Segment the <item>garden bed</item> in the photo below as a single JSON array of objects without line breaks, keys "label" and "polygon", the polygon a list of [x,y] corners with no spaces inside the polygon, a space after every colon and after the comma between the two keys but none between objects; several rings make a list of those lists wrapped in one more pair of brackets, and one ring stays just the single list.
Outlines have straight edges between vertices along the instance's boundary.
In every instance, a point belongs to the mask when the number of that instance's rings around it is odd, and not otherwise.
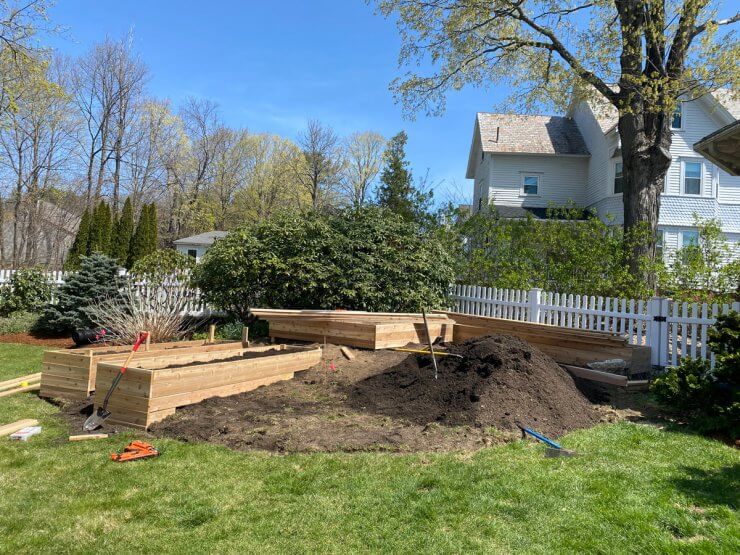
[{"label": "garden bed", "polygon": [[[97,366],[101,362],[114,362],[123,363],[131,350],[131,346],[112,346],[108,345],[74,350],[51,350],[44,353],[40,396],[50,398],[61,398],[71,400],[84,400],[96,389]],[[222,356],[222,352],[239,351],[245,346],[240,342],[177,341],[168,343],[154,343],[144,347],[134,355],[134,363],[146,359],[157,365],[164,356],[173,363],[197,360],[205,361]]]},{"label": "garden bed", "polygon": [[[198,359],[204,355],[194,354],[176,361],[170,356],[154,357],[133,362],[109,402],[110,422],[145,429],[154,423],[174,413],[176,408],[196,403],[212,397],[228,396],[248,391],[279,381],[291,379],[296,371],[304,370],[317,364],[321,359],[321,348],[279,345],[243,348],[237,353],[230,351],[206,353],[213,356],[206,361]],[[100,406],[112,382],[119,372],[120,364],[109,362],[98,362],[97,385],[94,402],[96,406]]]},{"label": "garden bed", "polygon": [[439,377],[435,380],[429,356],[391,351],[355,351],[356,358],[347,361],[336,346],[328,345],[325,360],[292,380],[234,396],[209,399],[181,410],[150,428],[153,434],[189,441],[207,441],[242,450],[264,450],[281,452],[344,451],[469,451],[518,437],[517,420],[547,434],[558,436],[568,431],[592,426],[604,418],[604,413],[592,405],[578,389],[570,375],[548,357],[522,340],[507,336],[491,336],[450,346],[450,351],[463,355],[464,359],[440,358]]}]

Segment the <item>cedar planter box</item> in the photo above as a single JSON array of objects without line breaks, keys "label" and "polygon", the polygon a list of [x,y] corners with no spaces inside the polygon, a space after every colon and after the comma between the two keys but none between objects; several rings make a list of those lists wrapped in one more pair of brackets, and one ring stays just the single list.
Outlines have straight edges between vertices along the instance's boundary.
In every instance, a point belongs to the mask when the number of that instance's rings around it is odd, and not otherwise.
[{"label": "cedar planter box", "polygon": [[[279,381],[291,379],[295,372],[305,370],[319,363],[322,355],[322,348],[315,348],[280,345],[244,348],[238,353],[221,352],[219,357],[209,361],[175,362],[166,357],[162,357],[134,362],[129,368],[109,401],[108,410],[112,411],[108,422],[146,429],[154,423],[174,413],[176,408],[196,403],[211,397],[224,397],[248,391]],[[95,407],[100,406],[110,385],[120,369],[120,365],[101,361],[98,365]]]},{"label": "cedar planter box", "polygon": [[[43,356],[40,396],[73,400],[84,400],[96,389],[96,372],[99,361],[123,363],[131,350],[132,346],[100,346],[83,349],[46,351]],[[217,342],[211,343],[201,340],[150,344],[147,351],[143,348],[134,355],[134,362],[144,359],[166,357],[171,357],[175,360],[209,360],[209,358],[218,357],[225,351],[236,351],[243,348],[241,341]]]},{"label": "cedar planter box", "polygon": [[[269,335],[274,338],[289,339],[331,343],[369,349],[381,349],[402,347],[410,343],[428,343],[422,322],[405,322],[401,321],[373,322],[353,320],[314,321],[310,320],[292,319],[287,317],[269,320]],[[430,318],[429,323],[430,334],[433,341],[438,338],[445,342],[452,341],[454,320],[446,320],[440,322]]]}]

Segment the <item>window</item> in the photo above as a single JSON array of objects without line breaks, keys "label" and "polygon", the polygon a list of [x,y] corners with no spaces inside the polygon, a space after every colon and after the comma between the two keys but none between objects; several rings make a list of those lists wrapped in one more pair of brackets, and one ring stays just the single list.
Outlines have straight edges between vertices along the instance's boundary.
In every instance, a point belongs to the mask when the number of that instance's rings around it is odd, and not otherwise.
[{"label": "window", "polygon": [[522,175],[522,191],[524,195],[538,195],[540,176],[538,175]]},{"label": "window", "polygon": [[671,124],[671,129],[682,129],[682,104],[683,103],[679,102],[674,111],[672,115]]},{"label": "window", "polygon": [[623,166],[622,162],[615,162],[614,181],[614,194],[618,194],[623,193]]},{"label": "window", "polygon": [[189,257],[196,258],[197,258],[197,250],[195,249],[188,249],[187,253]]},{"label": "window", "polygon": [[686,162],[684,162],[683,171],[683,193],[687,195],[701,195],[702,168],[702,162]]},{"label": "window", "polygon": [[659,260],[663,259],[664,237],[664,231],[659,229],[656,235],[656,258]]},{"label": "window", "polygon": [[685,247],[693,245],[695,246],[699,244],[699,235],[698,231],[683,231],[681,235],[681,246]]}]

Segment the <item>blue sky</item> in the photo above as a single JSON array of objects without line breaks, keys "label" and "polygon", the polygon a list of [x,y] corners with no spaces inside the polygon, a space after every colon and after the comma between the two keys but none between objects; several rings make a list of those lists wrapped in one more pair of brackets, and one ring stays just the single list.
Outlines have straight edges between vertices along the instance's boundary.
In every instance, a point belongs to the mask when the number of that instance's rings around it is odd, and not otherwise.
[{"label": "blue sky", "polygon": [[377,15],[363,0],[335,0],[266,2],[223,0],[204,1],[124,0],[60,0],[50,13],[52,23],[66,27],[65,35],[51,38],[52,45],[65,54],[80,55],[105,37],[120,38],[132,29],[135,48],[151,70],[149,89],[154,96],[171,99],[175,106],[188,96],[206,97],[217,102],[227,123],[256,132],[273,132],[293,139],[312,117],[333,126],[340,136],[359,130],[374,130],[388,137],[405,128],[410,138],[407,153],[415,175],[424,175],[428,168],[430,180],[439,184],[435,189],[436,200],[444,202],[452,190],[472,195],[472,186],[464,177],[475,112],[489,110],[506,95],[506,90],[489,91],[473,88],[449,95],[446,114],[440,118],[419,114],[414,122],[402,119],[401,107],[395,104],[387,85],[399,72],[397,58],[400,42],[394,23]]}]

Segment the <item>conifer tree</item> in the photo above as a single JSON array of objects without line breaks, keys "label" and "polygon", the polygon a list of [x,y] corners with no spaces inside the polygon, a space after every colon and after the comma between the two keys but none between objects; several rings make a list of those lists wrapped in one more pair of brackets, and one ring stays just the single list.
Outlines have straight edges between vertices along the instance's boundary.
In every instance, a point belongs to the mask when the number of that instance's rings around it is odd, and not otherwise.
[{"label": "conifer tree", "polygon": [[111,227],[111,219],[112,221],[110,207],[102,200],[93,211],[92,222],[91,226],[88,253],[98,252],[106,254],[110,251]]},{"label": "conifer tree", "polygon": [[158,247],[158,231],[157,208],[155,203],[151,203],[149,209],[149,221],[148,246],[147,255],[156,251]]},{"label": "conifer tree", "polygon": [[382,171],[377,196],[379,205],[385,207],[398,214],[408,221],[424,222],[428,217],[427,208],[431,200],[431,192],[425,193],[414,186],[408,162],[405,157],[405,147],[407,140],[406,132],[402,131],[388,141],[385,153],[385,166]]},{"label": "conifer tree", "polygon": [[79,268],[80,258],[89,254],[89,245],[91,225],[91,214],[89,208],[86,208],[82,215],[76,235],[65,262],[65,269],[73,270]]},{"label": "conifer tree", "polygon": [[125,202],[120,217],[117,219],[111,243],[111,256],[117,260],[119,264],[127,266],[129,251],[134,231],[134,223],[132,203],[129,196]]},{"label": "conifer tree", "polygon": [[135,262],[147,254],[150,243],[148,237],[151,227],[149,221],[150,212],[148,205],[144,205],[141,209],[138,222],[132,238],[129,251],[127,268],[131,268]]},{"label": "conifer tree", "polygon": [[99,253],[95,253],[89,256],[81,256],[79,270],[68,276],[65,281],[59,288],[57,303],[47,305],[38,321],[36,329],[47,333],[62,334],[78,329],[91,326],[91,322],[84,310],[94,301],[105,298],[114,298],[119,294],[118,264],[111,258]]}]

